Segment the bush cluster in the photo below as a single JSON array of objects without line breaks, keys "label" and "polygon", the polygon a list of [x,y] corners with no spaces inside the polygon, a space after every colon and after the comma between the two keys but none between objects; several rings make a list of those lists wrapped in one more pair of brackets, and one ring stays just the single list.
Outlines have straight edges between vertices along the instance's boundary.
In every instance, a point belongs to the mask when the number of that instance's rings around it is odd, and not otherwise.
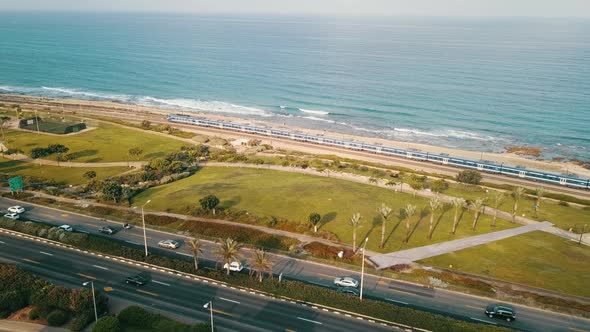
[{"label": "bush cluster", "polygon": [[[162,315],[149,312],[141,307],[137,306],[131,306],[122,310],[119,314],[117,318],[113,317],[107,321],[110,326],[115,326],[113,319],[118,321],[121,326],[128,328],[139,329],[147,331],[178,332],[203,332],[210,331],[211,329],[210,325],[202,323],[194,325],[190,325],[178,322]],[[103,329],[93,329],[93,332],[113,331]],[[106,317],[101,319],[106,319]]]},{"label": "bush cluster", "polygon": [[456,180],[461,183],[476,185],[480,184],[482,178],[481,173],[478,172],[473,170],[464,170],[460,172],[459,172],[457,176],[456,175]]}]

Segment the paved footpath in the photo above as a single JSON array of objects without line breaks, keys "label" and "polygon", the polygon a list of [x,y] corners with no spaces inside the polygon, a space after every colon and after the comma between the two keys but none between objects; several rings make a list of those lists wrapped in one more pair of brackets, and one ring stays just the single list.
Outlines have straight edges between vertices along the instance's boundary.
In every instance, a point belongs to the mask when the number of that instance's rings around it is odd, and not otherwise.
[{"label": "paved footpath", "polygon": [[550,222],[546,222],[537,223],[515,228],[489,233],[446,242],[399,251],[387,254],[377,255],[368,258],[379,269],[385,268],[399,264],[407,264],[419,260],[452,252],[484,244],[514,236],[553,226]]},{"label": "paved footpath", "polygon": [[8,320],[0,320],[0,332],[65,332],[69,331],[68,329],[55,327],[51,327],[44,325],[27,322]]}]

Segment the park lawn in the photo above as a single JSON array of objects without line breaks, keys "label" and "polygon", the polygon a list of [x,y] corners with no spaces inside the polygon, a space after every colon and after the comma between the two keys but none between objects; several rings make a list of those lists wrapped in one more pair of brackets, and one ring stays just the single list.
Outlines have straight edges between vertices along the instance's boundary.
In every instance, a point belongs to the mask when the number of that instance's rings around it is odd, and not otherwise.
[{"label": "park lawn", "polygon": [[0,158],[0,173],[12,176],[20,175],[27,176],[31,176],[53,180],[59,183],[76,185],[86,183],[89,181],[82,176],[86,171],[93,170],[97,174],[96,179],[99,180],[120,174],[129,170],[127,167],[115,167],[93,168],[73,168],[67,167],[67,162],[62,167],[41,165],[30,163]]},{"label": "park lawn", "polygon": [[590,290],[587,286],[587,280],[590,273],[590,266],[586,262],[590,261],[590,247],[540,231],[529,233],[502,240],[423,260],[418,263],[447,268],[452,264],[452,269],[469,273],[482,275],[509,281],[580,296],[590,297]]},{"label": "park lawn", "polygon": [[[135,147],[143,149],[143,154],[139,159],[144,160],[163,156],[167,153],[179,151],[182,146],[189,144],[170,138],[159,136],[146,131],[133,130],[109,124],[100,123],[98,128],[72,135],[64,136],[50,135],[20,130],[6,130],[6,139],[8,147],[20,149],[29,156],[32,149],[38,147],[45,147],[49,144],[62,144],[69,148],[69,152],[77,155],[75,162],[119,162],[128,160],[128,149]],[[55,160],[56,154],[45,158]]]},{"label": "park lawn", "polygon": [[[428,205],[427,199],[365,184],[324,177],[261,169],[213,167],[205,167],[192,176],[169,184],[151,188],[134,197],[135,204],[141,204],[151,199],[150,209],[188,214],[192,207],[199,206],[198,199],[209,194],[215,195],[220,199],[222,207],[245,211],[258,216],[265,217],[267,221],[273,216],[307,224],[308,217],[311,212],[318,212],[323,216],[321,229],[335,233],[342,242],[352,244],[352,230],[348,223],[351,215],[356,212],[360,212],[364,221],[357,234],[359,243],[365,236],[370,235],[368,248],[375,251],[388,252],[435,243],[517,226],[503,220],[498,220],[498,226],[493,229],[490,225],[490,217],[481,215],[476,232],[471,230],[472,212],[464,212],[456,235],[451,235],[453,211],[446,211],[435,230],[432,242],[427,239],[429,216],[424,216],[413,233],[408,244],[404,245],[401,241],[405,235],[405,223],[399,219],[399,211],[408,203],[416,204],[419,211]],[[378,248],[381,235],[380,220],[377,209],[383,201],[394,209],[386,229],[386,244],[384,249]],[[412,218],[413,229],[419,217],[419,212]]]},{"label": "park lawn", "polygon": [[[534,209],[533,207],[536,202],[536,197],[526,195],[519,202],[517,215],[521,216],[523,215],[528,218],[539,221],[549,221],[555,224],[555,226],[565,230],[578,227],[584,224],[590,225],[590,207],[581,207],[574,204],[570,206],[564,206],[553,200],[549,199],[542,199],[536,218],[534,215]],[[490,189],[488,194],[484,188],[472,186],[467,187],[460,184],[451,184],[449,189],[443,194],[473,200],[489,196],[492,190]],[[511,213],[513,208],[514,201],[509,192],[499,209]],[[487,204],[491,204],[491,198],[489,198]]]}]

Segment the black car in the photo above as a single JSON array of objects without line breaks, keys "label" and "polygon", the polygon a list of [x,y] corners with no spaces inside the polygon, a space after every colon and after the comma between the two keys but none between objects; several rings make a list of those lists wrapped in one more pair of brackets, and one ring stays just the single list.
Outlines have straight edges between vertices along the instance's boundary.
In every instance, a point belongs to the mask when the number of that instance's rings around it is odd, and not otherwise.
[{"label": "black car", "polygon": [[491,304],[486,307],[485,314],[491,318],[495,317],[504,319],[509,322],[516,319],[516,311],[512,306],[504,304]]},{"label": "black car", "polygon": [[132,284],[136,286],[142,286],[146,284],[150,279],[149,273],[145,272],[141,272],[137,274],[132,276],[127,277],[125,282],[128,284]]},{"label": "black car", "polygon": [[111,235],[117,232],[116,231],[114,228],[113,228],[109,226],[104,226],[99,229],[99,232],[106,234]]}]

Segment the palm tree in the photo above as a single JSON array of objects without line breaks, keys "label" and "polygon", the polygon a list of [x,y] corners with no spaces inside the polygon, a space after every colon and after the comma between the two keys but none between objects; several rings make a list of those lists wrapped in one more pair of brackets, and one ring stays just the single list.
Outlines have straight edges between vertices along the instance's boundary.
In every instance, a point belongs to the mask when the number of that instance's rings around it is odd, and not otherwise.
[{"label": "palm tree", "polygon": [[505,200],[506,196],[504,192],[496,191],[495,190],[492,194],[492,205],[495,210],[491,226],[494,227],[496,226],[496,221],[499,208],[499,207],[503,202]]},{"label": "palm tree", "polygon": [[537,213],[540,207],[541,200],[544,194],[545,190],[545,188],[543,187],[537,187],[535,190],[536,198],[536,202],[534,212],[535,210],[535,217],[537,217]]},{"label": "palm tree", "polygon": [[454,209],[454,217],[453,221],[452,234],[455,234],[458,224],[459,218],[458,220],[459,213],[465,206],[466,202],[465,199],[461,198],[456,198],[452,200],[452,202]]},{"label": "palm tree", "polygon": [[409,240],[410,232],[410,224],[411,218],[412,218],[416,211],[416,206],[408,203],[404,209],[406,222],[405,227],[406,225],[406,235],[404,241],[407,244]]},{"label": "palm tree", "polygon": [[518,206],[519,200],[520,200],[525,192],[525,189],[522,187],[516,187],[515,189],[514,187],[512,194],[514,201],[512,216],[512,221],[514,224]]},{"label": "palm tree", "polygon": [[250,258],[249,262],[251,266],[250,276],[255,273],[258,280],[262,282],[265,272],[272,276],[272,266],[273,264],[268,257],[266,252],[263,250],[255,250],[252,257]]},{"label": "palm tree", "polygon": [[477,198],[472,204],[472,206],[474,210],[474,219],[472,227],[472,230],[475,230],[479,216],[482,211],[482,207],[483,209],[484,207],[485,200],[481,198]]},{"label": "palm tree", "polygon": [[378,208],[378,212],[379,212],[382,218],[381,231],[381,237],[380,248],[383,248],[384,244],[385,234],[385,229],[386,223],[392,211],[392,209],[384,203],[382,203],[381,207]]},{"label": "palm tree", "polygon": [[[238,260],[240,256],[239,251],[242,247],[242,244],[238,243],[238,242],[231,238],[226,238],[225,240],[219,241],[220,246],[215,253],[221,258],[223,263],[229,266],[232,261]],[[228,276],[230,271],[228,267],[227,272]]]},{"label": "palm tree", "polygon": [[430,217],[430,222],[428,236],[428,240],[432,239],[432,235],[434,230],[434,218],[435,214],[442,206],[442,204],[438,197],[435,197],[430,200],[430,208],[431,212]]},{"label": "palm tree", "polygon": [[321,220],[321,215],[318,213],[314,212],[309,215],[308,219],[310,223],[313,227],[314,231],[314,233],[317,233],[318,227]]},{"label": "palm tree", "polygon": [[358,227],[362,224],[361,219],[362,218],[360,214],[360,213],[357,212],[352,215],[349,222],[353,229],[353,251],[357,252],[356,251],[356,245],[357,231]]},{"label": "palm tree", "polygon": [[195,269],[197,272],[198,268],[198,262],[199,256],[202,252],[202,248],[203,244],[199,239],[189,239],[187,243],[188,243],[194,259]]}]

